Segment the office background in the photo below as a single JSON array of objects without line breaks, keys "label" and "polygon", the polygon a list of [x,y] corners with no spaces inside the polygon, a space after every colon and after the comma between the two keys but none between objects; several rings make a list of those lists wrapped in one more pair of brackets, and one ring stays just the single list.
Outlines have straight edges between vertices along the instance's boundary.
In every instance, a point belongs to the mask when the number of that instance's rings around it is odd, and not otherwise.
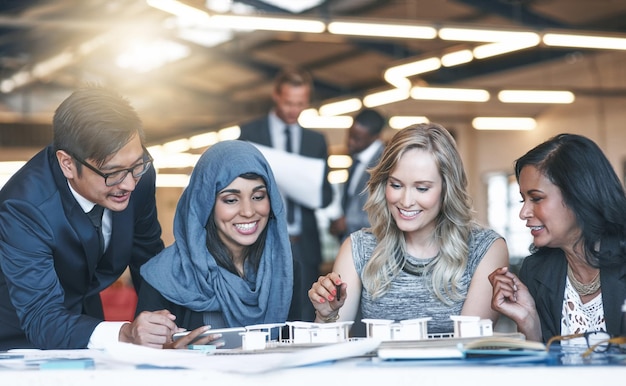
[{"label": "office background", "polygon": [[[283,65],[302,65],[311,71],[315,80],[314,102],[301,123],[326,134],[332,155],[345,155],[345,133],[353,115],[362,107],[374,107],[390,118],[394,127],[427,120],[443,124],[454,132],[466,167],[478,219],[502,232],[513,245],[512,256],[523,255],[528,241],[516,212],[519,197],[510,178],[514,159],[550,136],[563,132],[587,135],[601,146],[621,177],[626,173],[626,3],[618,0],[460,0],[438,1],[414,0],[293,0],[281,3],[276,0],[54,0],[0,1],[0,181],[51,140],[50,123],[54,109],[73,89],[88,82],[116,87],[137,109],[144,122],[148,142],[159,173],[158,204],[166,243],[170,244],[173,215],[176,203],[197,156],[214,141],[236,137],[236,124],[264,114],[270,106],[271,79]],[[480,118],[524,118],[497,123],[494,130],[479,130]],[[336,184],[340,184],[348,166],[338,157],[332,165]],[[510,103],[520,90],[545,92]],[[328,239],[327,253],[332,256],[333,242]],[[388,138],[396,129],[388,128],[383,135]],[[329,213],[320,213],[322,227]],[[530,130],[510,130],[520,124]]]}]

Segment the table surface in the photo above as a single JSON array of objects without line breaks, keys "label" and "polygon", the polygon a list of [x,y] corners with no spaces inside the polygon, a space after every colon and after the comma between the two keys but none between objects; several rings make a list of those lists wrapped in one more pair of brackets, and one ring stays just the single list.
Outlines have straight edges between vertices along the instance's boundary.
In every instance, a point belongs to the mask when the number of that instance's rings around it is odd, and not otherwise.
[{"label": "table surface", "polygon": [[0,371],[3,384],[15,386],[20,385],[123,385],[127,384],[140,385],[147,382],[159,384],[182,384],[179,382],[209,382],[214,385],[270,385],[274,386],[287,385],[323,385],[345,383],[358,386],[389,384],[449,385],[461,382],[466,386],[484,386],[488,381],[501,382],[509,386],[543,384],[591,385],[607,380],[615,381],[626,379],[626,366],[587,366],[564,367],[528,366],[434,366],[426,364],[398,364],[386,366],[377,366],[365,365],[362,361],[346,360],[331,365],[319,366],[311,366],[273,371],[261,374],[242,374],[226,373],[215,370],[79,370],[31,371]]},{"label": "table surface", "polygon": [[[20,368],[16,358],[13,368],[6,359],[0,359],[0,378],[3,385],[127,385],[139,385],[146,382],[159,384],[187,382],[210,382],[214,385],[269,385],[273,386],[290,385],[323,385],[343,383],[352,386],[411,384],[428,385],[447,385],[462,382],[463,386],[483,385],[487,382],[501,382],[508,386],[542,384],[592,385],[607,380],[626,380],[626,354],[594,354],[591,359],[583,360],[578,352],[562,354],[558,352],[542,357],[518,357],[514,356],[466,359],[400,360],[391,361],[382,360],[372,354],[350,357],[351,353],[345,350],[356,347],[360,350],[367,349],[363,342],[355,344],[340,344],[291,352],[247,354],[243,353],[231,353],[224,355],[193,353],[188,350],[157,350],[131,345],[121,345],[106,352],[95,350],[69,350],[35,351],[25,354],[33,364],[39,356],[45,360],[63,358],[75,359],[92,358],[96,366],[84,369],[72,369],[64,368],[48,370],[35,366]],[[313,364],[292,366],[304,357],[310,358]],[[319,358],[333,357],[345,359],[323,360]],[[145,362],[157,365],[139,365]]]}]

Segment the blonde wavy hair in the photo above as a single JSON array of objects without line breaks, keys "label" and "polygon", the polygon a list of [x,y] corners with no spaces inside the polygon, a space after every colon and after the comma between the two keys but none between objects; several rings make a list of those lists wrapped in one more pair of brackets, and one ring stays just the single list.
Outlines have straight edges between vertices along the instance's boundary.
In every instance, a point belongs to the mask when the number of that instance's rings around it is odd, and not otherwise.
[{"label": "blonde wavy hair", "polygon": [[471,199],[467,191],[467,180],[462,161],[457,149],[455,140],[443,126],[433,123],[410,126],[397,132],[386,146],[378,165],[368,171],[371,175],[368,185],[369,196],[364,208],[368,214],[372,232],[376,238],[377,244],[370,259],[365,266],[362,279],[364,287],[373,298],[381,297],[389,288],[393,280],[403,268],[407,252],[404,234],[397,226],[390,212],[385,196],[385,192],[389,176],[394,170],[401,157],[410,149],[421,149],[433,155],[442,180],[441,210],[435,220],[436,224],[433,240],[440,248],[439,255],[428,268],[431,275],[431,291],[443,302],[447,304],[462,298],[460,281],[467,264],[469,250],[468,241],[474,223]]}]

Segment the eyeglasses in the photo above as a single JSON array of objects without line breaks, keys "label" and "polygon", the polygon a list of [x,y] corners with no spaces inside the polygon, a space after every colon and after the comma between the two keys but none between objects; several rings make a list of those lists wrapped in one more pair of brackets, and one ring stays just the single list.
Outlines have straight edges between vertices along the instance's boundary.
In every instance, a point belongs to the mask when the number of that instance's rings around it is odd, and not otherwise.
[{"label": "eyeglasses", "polygon": [[151,167],[153,159],[144,147],[144,162],[129,168],[119,170],[109,173],[104,173],[82,159],[72,154],[71,154],[74,159],[94,172],[104,178],[106,186],[111,187],[120,184],[130,172],[134,178],[139,178],[145,174]]},{"label": "eyeglasses", "polygon": [[584,337],[588,348],[582,355],[584,358],[594,352],[599,353],[606,352],[613,345],[621,345],[626,344],[626,337],[613,337],[608,333],[604,331],[592,331],[583,333],[567,335],[557,335],[550,338],[546,344],[546,351],[549,351],[552,344],[558,341],[564,341]]}]

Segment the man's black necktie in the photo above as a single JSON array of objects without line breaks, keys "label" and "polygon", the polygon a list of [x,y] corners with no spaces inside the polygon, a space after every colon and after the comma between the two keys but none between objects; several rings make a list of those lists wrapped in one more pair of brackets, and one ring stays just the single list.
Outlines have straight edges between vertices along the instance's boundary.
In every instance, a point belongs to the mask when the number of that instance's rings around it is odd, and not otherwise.
[{"label": "man's black necktie", "polygon": [[[345,212],[347,208],[349,196],[350,185],[357,167],[359,163],[359,159],[358,158],[354,158],[352,164],[348,170],[348,177],[346,181],[344,186],[342,200],[341,204],[345,215]],[[353,193],[357,194],[359,193],[355,192]]]},{"label": "man's black necktie", "polygon": [[[287,215],[287,221],[290,225],[295,221],[294,209],[294,202],[290,199],[286,197]],[[292,143],[290,126],[286,124],[285,129],[285,150],[290,153],[293,152],[292,147]]]},{"label": "man's black necktie", "polygon": [[96,229],[98,235],[100,250],[100,255],[104,254],[104,237],[102,233],[102,216],[105,208],[99,205],[95,205],[87,214],[92,223]]}]

